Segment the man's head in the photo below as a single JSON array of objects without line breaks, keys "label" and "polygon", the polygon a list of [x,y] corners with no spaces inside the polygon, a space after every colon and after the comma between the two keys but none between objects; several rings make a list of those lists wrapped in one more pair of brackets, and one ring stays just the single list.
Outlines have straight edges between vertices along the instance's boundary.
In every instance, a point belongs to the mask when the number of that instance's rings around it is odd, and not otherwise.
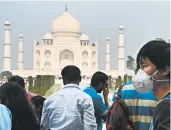
[{"label": "man's head", "polygon": [[154,80],[154,84],[156,86],[161,86],[159,85],[167,82],[155,82],[155,81],[160,80],[169,80],[170,78],[170,44],[165,42],[166,41],[159,39],[157,39],[155,40],[150,41],[141,48],[137,56],[136,62],[137,64],[137,70],[140,69],[144,71],[147,75],[152,75],[152,79]]},{"label": "man's head", "polygon": [[8,81],[18,83],[21,87],[25,88],[25,83],[23,78],[22,77],[15,75],[17,76],[11,76],[8,80]]},{"label": "man's head", "polygon": [[108,76],[104,73],[99,71],[95,73],[94,73],[91,80],[91,84],[90,85],[95,88],[98,93],[101,93],[104,88],[108,86],[107,80],[108,82]]},{"label": "man's head", "polygon": [[64,67],[61,73],[64,84],[65,86],[65,84],[74,83],[79,85],[79,83],[81,80],[81,72],[79,68],[73,65],[68,65],[70,66],[66,66],[65,69]]}]

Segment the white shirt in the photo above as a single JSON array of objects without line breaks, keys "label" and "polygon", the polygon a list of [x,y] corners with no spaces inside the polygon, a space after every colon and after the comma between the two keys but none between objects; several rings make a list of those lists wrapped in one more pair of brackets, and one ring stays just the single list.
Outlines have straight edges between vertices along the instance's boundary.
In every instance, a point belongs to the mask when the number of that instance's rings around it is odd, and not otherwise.
[{"label": "white shirt", "polygon": [[78,85],[74,84],[67,84],[59,91],[54,94],[48,98],[46,100],[44,103],[41,121],[41,126],[42,126],[41,130],[97,130],[97,126],[96,121],[94,114],[94,109],[92,100],[90,96],[85,93],[80,89]]}]

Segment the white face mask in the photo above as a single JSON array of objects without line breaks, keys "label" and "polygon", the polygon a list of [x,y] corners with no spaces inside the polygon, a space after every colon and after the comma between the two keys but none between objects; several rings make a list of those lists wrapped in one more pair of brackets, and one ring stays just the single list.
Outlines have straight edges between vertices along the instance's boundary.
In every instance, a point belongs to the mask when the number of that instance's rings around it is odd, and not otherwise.
[{"label": "white face mask", "polygon": [[169,79],[165,80],[155,80],[153,77],[155,74],[159,72],[159,70],[158,70],[151,75],[147,75],[142,69],[139,69],[139,70],[135,76],[132,81],[133,85],[138,92],[143,93],[147,92],[153,89],[153,81],[163,82],[168,81],[169,81]]}]

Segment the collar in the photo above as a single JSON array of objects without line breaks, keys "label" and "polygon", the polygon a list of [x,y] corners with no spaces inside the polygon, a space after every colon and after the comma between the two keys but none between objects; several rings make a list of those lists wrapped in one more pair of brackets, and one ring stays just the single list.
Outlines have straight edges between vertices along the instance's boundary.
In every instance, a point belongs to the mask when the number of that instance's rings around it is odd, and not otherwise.
[{"label": "collar", "polygon": [[63,89],[68,88],[76,88],[80,89],[78,85],[73,83],[68,84],[64,85]]},{"label": "collar", "polygon": [[91,86],[86,89],[89,89],[95,91],[97,94],[97,91]]}]

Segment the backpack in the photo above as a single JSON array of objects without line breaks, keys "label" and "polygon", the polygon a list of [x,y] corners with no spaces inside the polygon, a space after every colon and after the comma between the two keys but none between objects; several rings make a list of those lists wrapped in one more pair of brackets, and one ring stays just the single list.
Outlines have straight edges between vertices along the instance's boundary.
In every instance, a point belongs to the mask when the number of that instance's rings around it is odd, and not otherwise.
[{"label": "backpack", "polygon": [[123,86],[124,85],[120,86],[118,91],[114,96],[116,100],[112,105],[109,110],[107,114],[106,123],[106,130],[133,130],[133,126],[132,126],[133,124],[129,119],[128,109],[123,99],[121,99],[121,93]]}]

